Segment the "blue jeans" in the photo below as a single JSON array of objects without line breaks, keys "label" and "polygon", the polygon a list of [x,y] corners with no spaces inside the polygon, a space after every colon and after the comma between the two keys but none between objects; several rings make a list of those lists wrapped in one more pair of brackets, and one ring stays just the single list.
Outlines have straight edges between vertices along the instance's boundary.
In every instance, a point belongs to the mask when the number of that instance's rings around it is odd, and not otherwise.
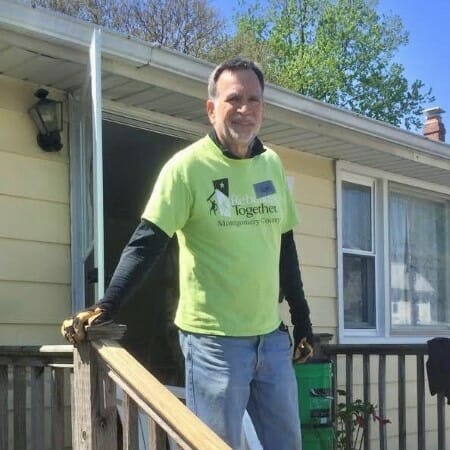
[{"label": "blue jeans", "polygon": [[242,421],[246,408],[250,416],[261,444],[264,450],[301,450],[301,435],[298,408],[297,386],[291,359],[291,344],[288,332],[278,329],[266,335],[250,337],[237,337],[204,335],[180,331],[180,343],[185,359],[186,375],[186,402],[188,407],[235,450],[241,449]]}]

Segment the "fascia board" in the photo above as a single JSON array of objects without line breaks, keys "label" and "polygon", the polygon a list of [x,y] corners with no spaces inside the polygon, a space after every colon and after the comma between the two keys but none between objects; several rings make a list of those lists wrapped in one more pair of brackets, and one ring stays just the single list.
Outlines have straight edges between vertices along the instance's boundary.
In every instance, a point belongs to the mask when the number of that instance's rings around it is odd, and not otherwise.
[{"label": "fascia board", "polygon": [[371,142],[378,149],[381,141],[403,148],[424,153],[430,156],[446,159],[450,161],[450,145],[444,143],[433,141],[420,135],[401,129],[389,124],[359,115],[355,113],[287,90],[276,86],[268,85],[265,94],[265,102],[278,110],[294,112],[307,121],[308,126],[315,124],[315,128],[323,128],[325,124],[336,129],[329,134],[342,134],[343,129],[351,132],[360,138],[355,141],[369,147]]}]

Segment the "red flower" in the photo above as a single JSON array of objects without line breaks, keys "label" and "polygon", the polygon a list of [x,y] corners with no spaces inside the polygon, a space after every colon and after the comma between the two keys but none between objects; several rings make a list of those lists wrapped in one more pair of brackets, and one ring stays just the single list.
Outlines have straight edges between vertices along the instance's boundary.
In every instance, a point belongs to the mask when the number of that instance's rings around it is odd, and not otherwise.
[{"label": "red flower", "polygon": [[382,417],[377,415],[374,413],[372,414],[373,420],[374,421],[378,421],[382,424],[380,425],[384,425],[392,422],[389,419],[383,418]]},{"label": "red flower", "polygon": [[356,422],[359,427],[364,428],[365,428],[366,424],[366,423],[363,416],[359,415],[357,415],[355,419]]}]

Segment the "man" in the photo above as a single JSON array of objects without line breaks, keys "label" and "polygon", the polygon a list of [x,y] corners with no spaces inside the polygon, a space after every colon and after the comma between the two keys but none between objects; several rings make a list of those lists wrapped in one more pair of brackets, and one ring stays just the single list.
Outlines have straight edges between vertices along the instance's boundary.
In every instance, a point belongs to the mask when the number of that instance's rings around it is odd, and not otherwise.
[{"label": "man", "polygon": [[217,66],[209,80],[206,110],[213,129],[211,133],[175,155],[163,167],[144,212],[140,223],[124,251],[102,302],[63,323],[63,332],[70,341],[75,343],[83,338],[83,325],[108,323],[152,267],[173,234],[177,234],[180,250],[180,298],[175,321],[179,329],[181,347],[185,358],[186,405],[234,449],[240,449],[243,413],[248,410],[264,450],[301,450],[296,381],[292,365],[290,336],[279,318],[278,301],[280,287],[289,304],[294,328],[294,351],[305,343],[313,345],[308,306],[304,296],[292,228],[297,224],[296,207],[288,189],[281,162],[275,152],[263,146],[257,135],[263,119],[263,102],[264,80],[262,72],[256,64],[246,59],[234,58]]}]

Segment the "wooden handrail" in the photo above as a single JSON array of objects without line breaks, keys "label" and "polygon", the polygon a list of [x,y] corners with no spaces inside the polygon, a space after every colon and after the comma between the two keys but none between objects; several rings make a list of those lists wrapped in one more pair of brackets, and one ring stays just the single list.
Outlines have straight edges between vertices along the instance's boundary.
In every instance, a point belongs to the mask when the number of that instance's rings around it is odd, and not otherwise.
[{"label": "wooden handrail", "polygon": [[[98,450],[106,448],[115,448],[116,442],[115,419],[111,419],[112,414],[111,403],[115,398],[110,386],[97,387],[99,380],[104,384],[106,378],[123,389],[127,396],[127,404],[130,397],[150,418],[150,423],[157,435],[159,427],[173,439],[181,449],[204,450],[230,450],[229,446],[188,409],[185,405],[151,374],[115,340],[108,338],[113,332],[117,338],[117,325],[112,325],[94,329],[87,329],[88,339],[75,348],[74,357],[74,420],[73,424],[74,450]],[[129,430],[124,429],[124,438],[129,436]],[[125,418],[130,414],[126,411]],[[96,375],[97,370],[102,373]],[[132,415],[136,414],[134,409]]]},{"label": "wooden handrail", "polygon": [[154,418],[164,430],[172,436],[180,438],[184,441],[183,445],[193,449],[214,450],[231,449],[216,434],[199,419],[174,395],[115,341],[101,339],[91,343],[100,356],[112,371],[113,379],[117,381],[120,385],[139,405],[143,410]]},{"label": "wooden handrail", "polygon": [[66,345],[43,345],[15,346],[0,346],[0,356],[16,356],[20,357],[27,356],[34,356],[41,355],[44,357],[51,358],[55,356],[70,356],[73,352],[73,346],[68,344]]},{"label": "wooden handrail", "polygon": [[0,346],[0,364],[4,365],[43,366],[72,365],[73,355],[73,345],[44,345],[42,346]]},{"label": "wooden handrail", "polygon": [[325,355],[339,354],[352,355],[358,354],[362,355],[366,354],[379,355],[425,355],[428,353],[427,344],[326,344],[322,346],[322,350]]}]

